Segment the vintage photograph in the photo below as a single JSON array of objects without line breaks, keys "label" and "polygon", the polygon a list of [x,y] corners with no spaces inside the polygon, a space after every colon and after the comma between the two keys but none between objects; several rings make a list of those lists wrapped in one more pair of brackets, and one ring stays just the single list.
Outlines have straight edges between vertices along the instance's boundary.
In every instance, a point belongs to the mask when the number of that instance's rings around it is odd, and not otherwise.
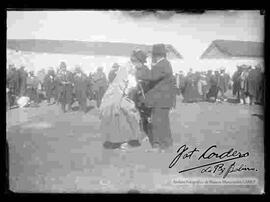
[{"label": "vintage photograph", "polygon": [[7,169],[10,191],[16,193],[131,193],[178,194],[265,194],[264,129],[265,84],[264,79],[264,13],[259,10],[207,10],[203,11],[127,10],[17,10],[7,9],[6,14],[6,139],[8,151],[8,162]]}]

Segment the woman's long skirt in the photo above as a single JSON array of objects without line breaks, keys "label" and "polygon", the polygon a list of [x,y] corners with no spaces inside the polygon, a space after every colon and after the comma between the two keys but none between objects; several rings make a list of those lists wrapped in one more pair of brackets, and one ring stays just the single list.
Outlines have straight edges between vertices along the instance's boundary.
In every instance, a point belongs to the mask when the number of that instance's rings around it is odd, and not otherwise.
[{"label": "woman's long skirt", "polygon": [[152,108],[152,116],[151,120],[152,124],[153,144],[158,144],[160,148],[165,149],[171,146],[172,146],[173,142],[171,133],[169,117],[169,108]]},{"label": "woman's long skirt", "polygon": [[126,111],[122,109],[121,108],[119,114],[113,114],[113,113],[108,116],[102,118],[100,127],[102,132],[105,136],[104,137],[104,141],[106,141],[114,143],[120,143],[127,142],[131,140],[138,140],[140,136],[140,129],[138,121],[130,114]]}]

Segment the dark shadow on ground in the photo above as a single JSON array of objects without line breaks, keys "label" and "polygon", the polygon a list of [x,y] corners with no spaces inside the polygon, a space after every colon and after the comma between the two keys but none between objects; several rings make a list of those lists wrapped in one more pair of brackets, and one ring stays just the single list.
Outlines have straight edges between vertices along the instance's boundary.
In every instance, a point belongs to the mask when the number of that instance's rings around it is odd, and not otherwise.
[{"label": "dark shadow on ground", "polygon": [[[88,106],[86,109],[85,113],[87,113],[94,108],[96,107],[93,106]],[[72,106],[72,111],[79,111],[79,106],[74,106],[73,108]]]},{"label": "dark shadow on ground", "polygon": [[72,106],[72,111],[79,111],[79,106],[74,106],[73,108]]},{"label": "dark shadow on ground", "polygon": [[87,113],[96,107],[92,106],[88,106],[85,113]]},{"label": "dark shadow on ground", "polygon": [[237,104],[241,102],[240,101],[239,99],[232,98],[228,98],[227,101],[229,103]]},{"label": "dark shadow on ground", "polygon": [[262,114],[253,114],[251,115],[257,117],[261,120],[264,120],[264,115]]}]

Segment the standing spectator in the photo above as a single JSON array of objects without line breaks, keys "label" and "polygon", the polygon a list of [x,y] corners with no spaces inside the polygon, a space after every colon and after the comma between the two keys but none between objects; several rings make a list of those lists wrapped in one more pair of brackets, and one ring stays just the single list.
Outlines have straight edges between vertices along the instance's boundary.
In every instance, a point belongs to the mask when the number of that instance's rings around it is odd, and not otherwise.
[{"label": "standing spectator", "polygon": [[241,82],[241,77],[240,79],[243,70],[242,66],[237,66],[237,71],[234,73],[232,78],[233,82],[233,96],[237,96],[237,99],[240,100],[240,96]]},{"label": "standing spectator", "polygon": [[248,75],[247,80],[247,92],[249,96],[250,100],[250,105],[254,104],[255,99],[256,97],[257,83],[258,75],[257,77],[257,72],[255,68],[253,69],[251,68]]},{"label": "standing spectator", "polygon": [[263,75],[264,77],[262,70],[262,68],[260,64],[259,64],[255,66],[256,77],[255,90],[256,91],[255,96],[255,102],[258,103],[262,103],[261,100],[262,102],[263,94],[263,89],[262,91],[264,83],[263,82]]},{"label": "standing spectator", "polygon": [[184,98],[183,101],[185,103],[190,103],[198,101],[200,97],[198,90],[196,74],[190,71],[187,75],[185,80],[185,84],[183,88],[183,93],[182,93]]},{"label": "standing spectator", "polygon": [[71,111],[71,107],[73,100],[72,91],[73,93],[73,82],[72,73],[68,71],[67,71],[65,62],[61,62],[60,66],[60,70],[57,76],[58,88],[58,98],[61,105],[61,108],[63,112],[66,112],[66,106],[68,106],[68,111]]},{"label": "standing spectator", "polygon": [[78,65],[75,70],[76,73],[74,79],[74,87],[76,99],[78,100],[79,104],[79,110],[85,112],[86,114],[87,110],[87,83],[88,85],[87,77],[82,71]]},{"label": "standing spectator", "polygon": [[243,70],[240,77],[240,96],[241,98],[240,103],[243,99],[243,104],[246,104],[246,98],[249,97],[248,90],[248,77],[250,68],[247,65],[243,65]]},{"label": "standing spectator", "polygon": [[178,94],[180,95],[183,91],[183,90],[185,83],[185,76],[183,72],[184,71],[179,71],[178,80],[178,92],[179,90]]},{"label": "standing spectator", "polygon": [[217,99],[218,91],[218,84],[219,72],[217,71],[215,71],[215,74],[210,76],[210,81],[209,79],[210,84],[210,88],[208,94],[207,92],[207,97],[208,101],[211,97],[214,97],[214,101],[218,100]]},{"label": "standing spectator", "polygon": [[47,103],[50,104],[51,102],[51,98],[55,98],[54,99],[53,105],[54,104],[57,98],[56,85],[56,81],[55,74],[53,69],[49,69],[47,74],[44,79],[44,88],[46,93]]},{"label": "standing spectator", "polygon": [[111,70],[108,75],[108,79],[109,83],[113,83],[112,82],[116,76],[116,72],[118,71],[119,67],[120,66],[116,63],[114,63]]},{"label": "standing spectator", "polygon": [[90,72],[88,77],[87,80],[87,96],[90,101],[95,99],[94,95],[93,86],[93,77],[91,72]]},{"label": "standing spectator", "polygon": [[25,96],[26,92],[26,87],[27,83],[26,85],[27,79],[27,71],[26,73],[25,68],[26,67],[22,66],[21,67],[19,70],[19,85],[20,91],[19,89],[20,95],[21,96]]},{"label": "standing spectator", "polygon": [[97,102],[98,109],[101,103],[102,98],[107,88],[108,84],[107,79],[102,67],[98,67],[96,72],[93,75],[93,80],[94,86],[93,84],[93,89],[95,93],[96,102]]},{"label": "standing spectator", "polygon": [[227,90],[227,78],[225,74],[225,70],[223,67],[220,71],[220,73],[218,77],[218,89],[221,93],[221,99],[225,99],[224,93],[225,94]]},{"label": "standing spectator", "polygon": [[19,74],[14,65],[9,65],[9,68],[7,72],[7,82],[6,82],[8,90],[7,97],[8,95],[9,106],[7,107],[10,107],[14,105],[15,104],[16,96],[20,95],[19,94]]},{"label": "standing spectator", "polygon": [[34,105],[38,104],[39,100],[38,99],[37,88],[38,90],[38,82],[39,82],[37,78],[34,76],[34,72],[30,70],[29,75],[27,78],[27,93],[26,93],[30,99],[30,102],[36,104]]},{"label": "standing spectator", "polygon": [[206,98],[207,90],[207,84],[206,75],[202,73],[198,76],[201,76],[199,77],[198,86],[199,92],[202,97],[202,100],[205,101],[207,97]]}]

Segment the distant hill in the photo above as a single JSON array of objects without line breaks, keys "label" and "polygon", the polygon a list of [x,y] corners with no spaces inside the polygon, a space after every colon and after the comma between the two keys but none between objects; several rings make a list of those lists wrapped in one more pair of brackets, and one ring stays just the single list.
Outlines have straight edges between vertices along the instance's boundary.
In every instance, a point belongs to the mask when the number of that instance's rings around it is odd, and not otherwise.
[{"label": "distant hill", "polygon": [[[151,45],[135,44],[130,43],[110,42],[90,42],[84,41],[62,40],[56,40],[34,39],[7,39],[7,48],[10,49],[24,51],[43,53],[67,54],[84,55],[98,55],[121,56],[125,56],[129,57],[131,53],[135,48],[140,48],[150,54],[152,47]],[[167,51],[170,58],[183,59],[182,55],[170,44],[166,44]]]}]

